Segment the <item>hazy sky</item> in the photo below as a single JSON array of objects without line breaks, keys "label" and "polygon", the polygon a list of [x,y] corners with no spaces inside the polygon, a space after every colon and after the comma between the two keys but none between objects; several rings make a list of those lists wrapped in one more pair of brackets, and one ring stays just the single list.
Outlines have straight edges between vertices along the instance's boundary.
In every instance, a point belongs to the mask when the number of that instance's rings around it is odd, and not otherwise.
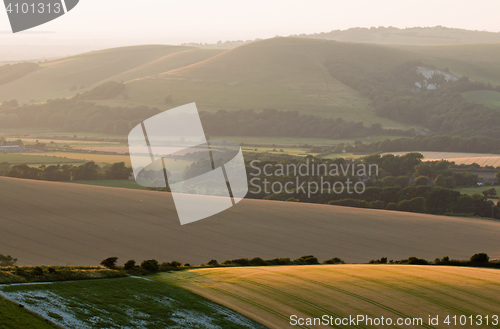
[{"label": "hazy sky", "polygon": [[[250,1],[236,0],[135,0],[80,0],[80,5],[64,16],[30,31],[52,31],[57,33],[45,34],[0,34],[0,45],[31,43],[44,43],[55,38],[61,43],[74,44],[80,42],[104,42],[124,44],[150,43],[215,42],[219,40],[228,40],[264,38],[280,35],[321,32],[353,27],[390,26],[400,27],[429,26],[439,25],[477,30],[500,31],[500,0],[494,0],[341,0],[310,0],[306,1],[288,0],[254,0]],[[0,31],[9,31],[10,27],[5,10],[0,9]]]}]

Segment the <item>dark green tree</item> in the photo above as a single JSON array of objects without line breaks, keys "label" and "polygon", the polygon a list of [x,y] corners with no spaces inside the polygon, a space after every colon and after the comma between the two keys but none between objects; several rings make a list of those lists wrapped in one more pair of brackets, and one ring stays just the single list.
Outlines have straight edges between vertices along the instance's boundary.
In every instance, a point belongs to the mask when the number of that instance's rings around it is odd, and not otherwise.
[{"label": "dark green tree", "polygon": [[100,265],[101,265],[110,269],[114,269],[116,267],[116,263],[118,259],[118,257],[110,257],[106,259],[102,261],[101,261]]}]

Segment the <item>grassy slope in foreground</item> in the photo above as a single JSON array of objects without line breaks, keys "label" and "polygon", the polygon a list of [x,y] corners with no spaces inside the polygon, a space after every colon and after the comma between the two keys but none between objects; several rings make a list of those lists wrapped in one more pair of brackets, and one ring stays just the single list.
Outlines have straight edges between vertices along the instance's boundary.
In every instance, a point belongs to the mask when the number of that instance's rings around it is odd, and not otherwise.
[{"label": "grassy slope in foreground", "polygon": [[[124,278],[120,279],[81,281],[59,283],[16,286],[0,286],[0,293],[10,298],[59,325],[69,329],[78,328],[219,328],[237,329],[250,328],[263,329],[263,327],[226,308],[222,307],[181,289],[160,283],[139,278]],[[15,328],[33,328],[29,327],[14,327]]]},{"label": "grassy slope in foreground", "polygon": [[48,323],[44,320],[32,314],[26,310],[11,302],[5,299],[0,296],[0,328],[21,329],[27,328],[34,329],[52,329],[56,327]]},{"label": "grassy slope in foreground", "polygon": [[0,177],[0,252],[18,258],[18,265],[98,265],[103,258],[118,256],[120,265],[130,259],[140,261],[153,258],[161,262],[176,260],[184,263],[201,264],[213,259],[223,261],[228,259],[260,257],[266,259],[281,257],[297,258],[304,255],[312,254],[322,260],[339,257],[348,262],[364,262],[386,256],[390,259],[407,259],[410,255],[432,260],[446,255],[456,259],[466,259],[478,252],[486,252],[493,259],[500,258],[500,247],[498,243],[500,225],[499,221],[438,216],[422,214],[311,204],[245,199],[230,209],[201,221],[180,226],[171,193],[18,179]]},{"label": "grassy slope in foreground", "polygon": [[[320,265],[316,266],[292,266],[247,268],[241,267],[192,270],[172,273],[163,273],[156,276],[156,280],[188,289],[220,304],[225,305],[271,328],[290,328],[289,316],[294,315],[301,317],[320,317],[326,314],[335,318],[362,315],[396,319],[402,317],[423,318],[425,325],[429,315],[439,315],[441,322],[448,315],[487,315],[491,316],[500,314],[500,271],[488,269],[426,266],[380,265]],[[358,328],[372,328],[376,326],[362,326]],[[423,325],[424,328],[432,328],[436,326]],[[439,327],[449,327],[441,324]]]}]

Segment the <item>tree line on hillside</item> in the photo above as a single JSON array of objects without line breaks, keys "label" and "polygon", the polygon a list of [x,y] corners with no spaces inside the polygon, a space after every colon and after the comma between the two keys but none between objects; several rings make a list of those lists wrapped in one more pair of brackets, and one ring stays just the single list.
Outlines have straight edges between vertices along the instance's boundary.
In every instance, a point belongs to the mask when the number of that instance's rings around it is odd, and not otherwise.
[{"label": "tree line on hillside", "polygon": [[133,127],[146,119],[159,113],[159,109],[145,106],[131,107],[113,107],[97,104],[79,99],[76,96],[70,99],[61,99],[49,100],[45,103],[39,104],[25,105],[12,109],[3,111],[0,115],[0,128],[47,128],[59,131],[74,132],[96,132],[112,134],[124,135],[128,134]]},{"label": "tree line on hillside", "polygon": [[22,146],[20,147],[24,146],[23,140],[19,139],[11,141],[6,140],[5,137],[1,136],[0,137],[0,146],[15,146],[13,145]]},{"label": "tree line on hillside", "polygon": [[358,141],[352,145],[345,146],[344,150],[349,153],[364,153],[387,152],[412,151],[428,151],[451,152],[484,153],[500,153],[500,139],[489,137],[471,137],[451,136],[419,135],[412,138],[402,138],[391,140],[388,139],[367,144]]},{"label": "tree line on hillside", "polygon": [[[355,207],[404,211],[444,215],[449,214],[464,216],[475,216],[499,218],[499,209],[500,203],[495,204],[487,198],[496,196],[488,194],[475,194],[471,196],[466,194],[462,194],[454,187],[476,186],[480,178],[477,174],[469,172],[456,172],[451,170],[449,161],[422,162],[423,156],[418,153],[410,153],[402,156],[396,156],[392,154],[367,156],[360,161],[354,162],[342,159],[326,160],[316,159],[311,156],[301,159],[285,156],[280,160],[271,160],[262,155],[260,162],[247,162],[247,171],[250,188],[247,198],[327,204]],[[311,175],[303,176],[293,173],[289,175],[265,175],[265,168],[275,168],[280,164],[286,166],[290,164],[297,166],[304,165],[318,168],[319,164],[325,164],[327,169],[334,165],[345,167],[351,165],[357,166],[358,163],[377,165],[379,169],[378,174],[367,177],[361,177],[348,171],[344,174],[332,176],[325,172],[316,172]],[[305,192],[299,188],[291,191],[279,190],[275,192],[268,187],[277,182],[282,186],[288,182],[296,182],[295,186],[314,182],[320,187],[324,184],[329,183],[326,190],[317,189]],[[338,182],[345,184],[349,181],[353,187],[357,182],[364,180],[365,190],[361,193],[353,193],[352,189],[333,190],[328,188]],[[260,171],[258,176],[254,167],[258,167]]]},{"label": "tree line on hillside", "polygon": [[0,85],[2,85],[11,82],[39,69],[39,65],[35,63],[27,62],[12,64],[8,64],[0,66]]},{"label": "tree line on hillside", "polygon": [[[98,132],[125,135],[129,133],[131,129],[141,122],[161,112],[158,108],[151,108],[147,106],[129,107],[114,107],[95,104],[89,99],[105,99],[117,93],[123,92],[124,85],[110,82],[81,95],[77,95],[69,99],[61,99],[49,100],[45,103],[18,106],[15,100],[0,115],[0,128],[47,128],[61,131],[74,132]],[[364,126],[362,122],[348,122],[340,118],[336,119],[327,119],[311,115],[301,115],[296,111],[280,111],[269,109],[258,112],[250,109],[234,111],[220,110],[216,113],[201,112],[200,116],[206,133],[210,135],[223,136],[299,137],[338,138],[354,138],[378,135],[409,136],[415,136],[414,130],[385,129],[379,124],[374,124],[369,127]]]},{"label": "tree line on hillside", "polygon": [[[500,91],[500,87],[494,87],[489,84],[470,81],[467,77],[462,77],[454,82],[447,82],[441,74],[435,74],[426,82],[436,86],[435,90],[424,87],[425,83],[423,75],[417,73],[417,67],[425,65],[420,62],[407,62],[388,71],[369,71],[353,64],[336,60],[331,60],[326,64],[332,76],[356,90],[371,100],[373,108],[378,116],[388,118],[406,123],[421,124],[439,134],[470,136],[486,136],[500,138],[500,117],[497,110],[484,105],[468,101],[459,94],[466,91],[485,90]],[[416,87],[415,83],[420,83],[421,88]]]},{"label": "tree line on hillside", "polygon": [[0,175],[9,177],[30,179],[52,181],[72,181],[95,180],[107,179],[111,180],[116,179],[128,179],[132,173],[132,169],[125,166],[124,162],[116,163],[102,167],[93,162],[87,162],[79,166],[69,165],[51,165],[47,166],[43,165],[37,168],[23,164],[11,166],[8,162],[0,163]]},{"label": "tree line on hillside", "polygon": [[379,135],[410,136],[414,136],[414,130],[385,129],[379,124],[373,124],[369,127],[364,126],[363,122],[348,122],[340,118],[334,119],[327,119],[312,115],[302,115],[297,111],[280,111],[272,109],[266,109],[261,112],[251,110],[244,110],[232,111],[220,110],[215,113],[202,112],[200,116],[205,130],[208,134],[219,136],[246,136],[269,137],[305,137],[330,138],[334,139],[343,138],[352,138]]},{"label": "tree line on hillside", "polygon": [[[166,262],[159,263],[156,259],[148,259],[143,261],[139,264],[134,260],[128,260],[122,266],[117,265],[118,257],[109,257],[101,261],[100,265],[111,270],[123,270],[132,275],[147,275],[153,273],[160,272],[177,271],[189,268],[238,267],[275,266],[298,266],[317,265],[321,264],[326,265],[337,265],[346,264],[346,262],[337,256],[320,262],[314,255],[306,255],[296,259],[292,259],[288,257],[284,257],[265,260],[259,257],[250,258],[241,258],[223,261],[221,264],[215,259],[210,260],[207,264],[197,265],[193,266],[189,263],[183,264],[178,261]],[[413,256],[407,259],[397,260],[390,260],[386,257],[376,260],[369,261],[368,264],[390,264],[413,265],[461,266],[491,268],[500,268],[500,263],[490,261],[490,257],[484,252],[474,254],[469,260],[457,260],[451,259],[447,256],[430,261]]]}]

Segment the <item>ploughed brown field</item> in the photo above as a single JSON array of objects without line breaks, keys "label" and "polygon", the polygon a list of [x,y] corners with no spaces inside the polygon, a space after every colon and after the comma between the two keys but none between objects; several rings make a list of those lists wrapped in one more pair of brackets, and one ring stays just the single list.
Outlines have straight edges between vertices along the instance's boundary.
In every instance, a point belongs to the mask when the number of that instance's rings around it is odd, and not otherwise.
[{"label": "ploughed brown field", "polygon": [[322,205],[245,199],[231,209],[207,219],[181,226],[170,193],[17,179],[1,177],[0,182],[0,253],[9,254],[19,259],[18,265],[97,265],[102,259],[113,256],[119,257],[119,265],[130,259],[138,261],[154,258],[161,262],[176,260],[183,263],[200,264],[216,258],[219,262],[229,259],[259,257],[266,259],[281,257],[297,258],[304,255],[312,254],[322,260],[338,256],[348,262],[366,262],[376,258],[403,259],[413,256],[429,259],[446,256],[456,259],[468,259],[473,253],[486,252],[493,258],[500,258],[500,222],[485,220]]}]

